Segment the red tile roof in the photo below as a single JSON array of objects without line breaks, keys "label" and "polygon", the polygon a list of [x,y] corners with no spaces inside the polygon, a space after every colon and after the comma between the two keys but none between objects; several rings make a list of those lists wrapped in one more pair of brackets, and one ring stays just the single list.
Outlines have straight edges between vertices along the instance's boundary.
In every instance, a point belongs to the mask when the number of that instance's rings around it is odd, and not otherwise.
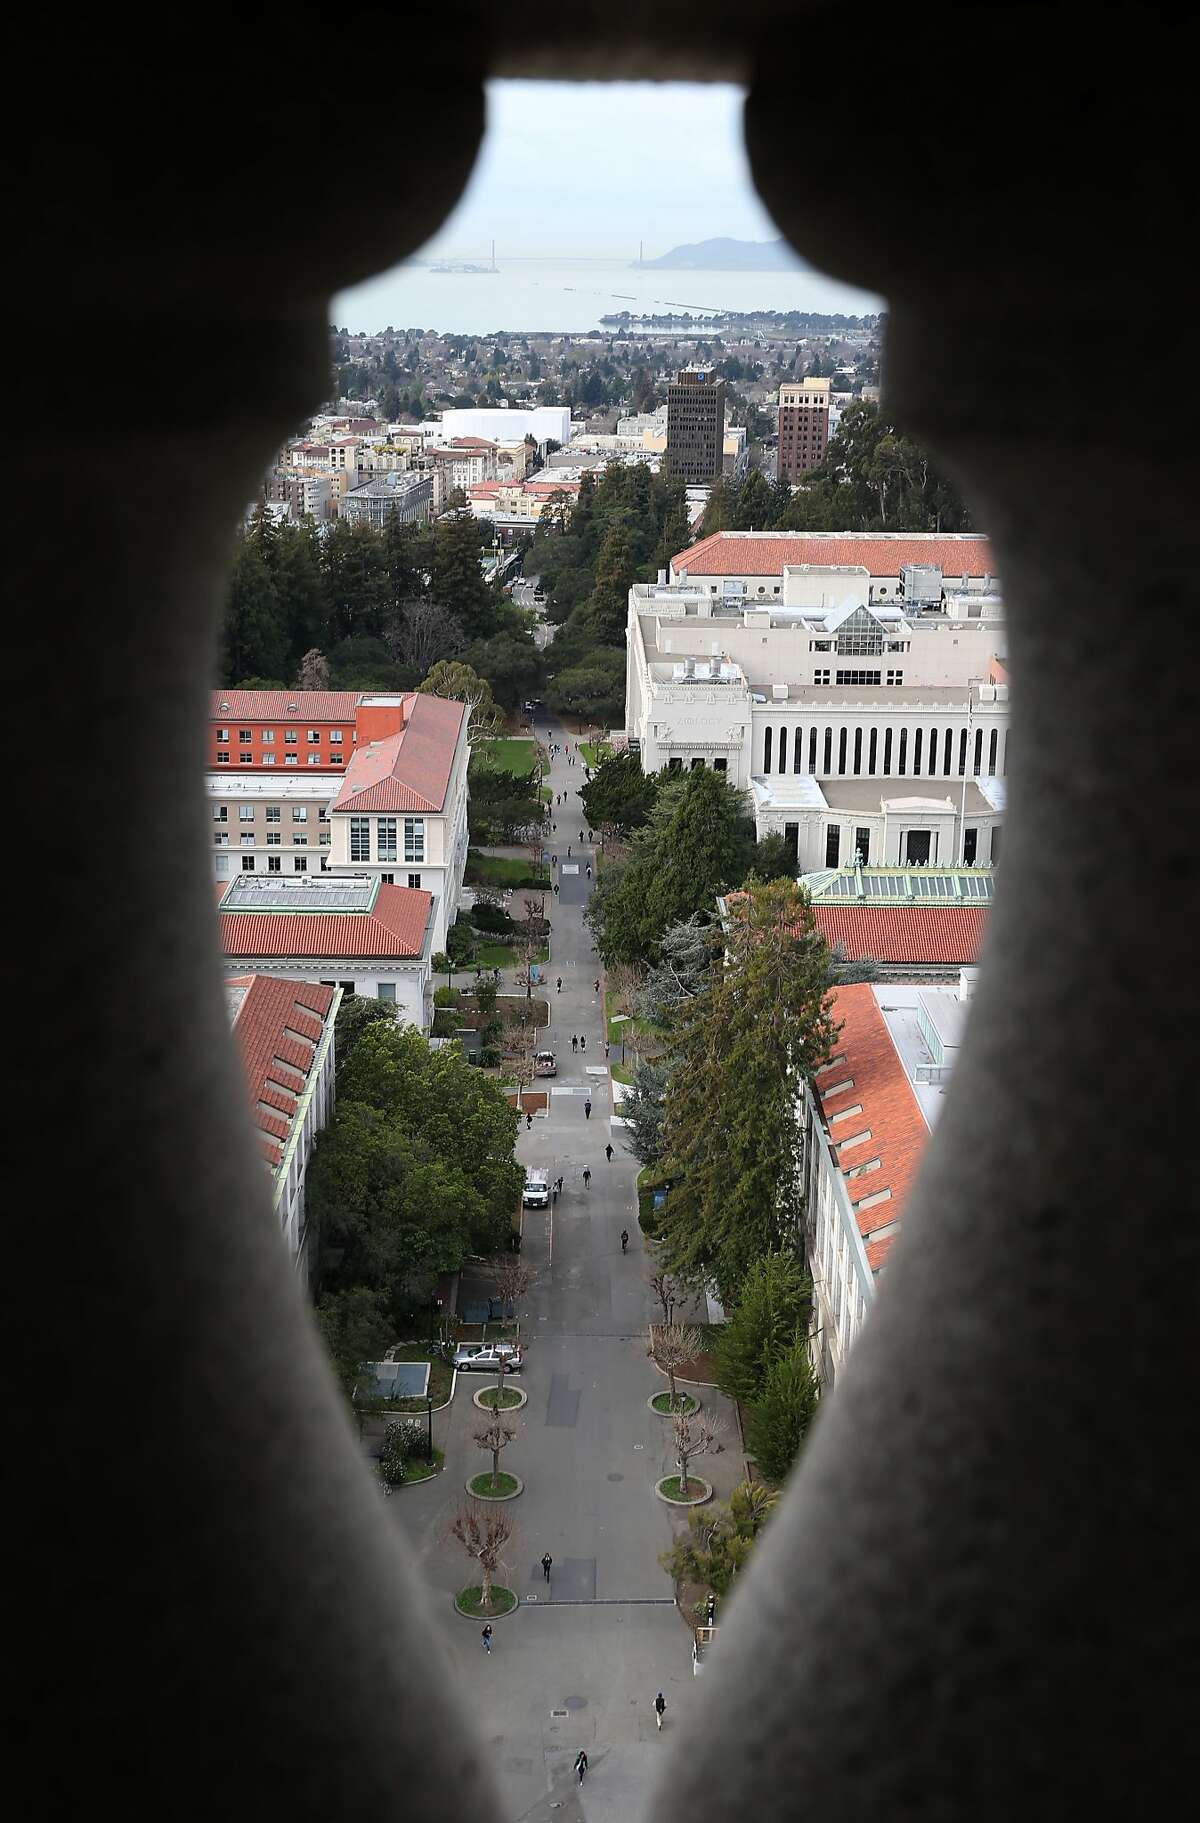
[{"label": "red tile roof", "polygon": [[260,1148],[272,1168],[279,1165],[337,990],[322,985],[263,976],[233,976],[226,985],[245,990],[233,1012],[233,1031],[241,1059]]},{"label": "red tile roof", "polygon": [[331,809],[339,811],[438,813],[444,808],[458,740],[466,712],[464,704],[419,692],[410,698],[402,732],[356,748]]},{"label": "red tile roof", "polygon": [[772,533],[739,533],[717,532],[679,553],[672,559],[672,571],[681,576],[780,576],[785,564],[862,567],[872,575],[896,576],[904,562],[939,564],[947,577],[996,575],[996,563],[986,536],[919,534],[891,537],[850,534],[834,535],[808,532]]},{"label": "red tile roof", "polygon": [[213,691],[211,695],[210,720],[223,722],[290,721],[298,725],[308,722],[354,723],[357,706],[362,698],[362,691],[318,691],[304,690],[282,691],[229,689]]},{"label": "red tile roof", "polygon": [[[331,912],[218,911],[222,952],[230,959],[247,962],[273,960],[336,961],[340,959],[413,960],[422,955],[432,904],[431,893],[381,883],[371,912]],[[219,884],[227,891],[239,876]]]},{"label": "red tile roof", "polygon": [[840,944],[848,960],[872,959],[882,963],[958,966],[976,963],[981,949],[987,920],[987,906],[977,905],[839,906],[816,903],[812,907],[814,921],[830,945]]},{"label": "red tile roof", "polygon": [[[843,1027],[835,1045],[836,1059],[816,1073],[815,1088],[841,1167],[872,1272],[878,1272],[892,1246],[894,1233],[872,1241],[871,1235],[900,1221],[928,1135],[928,1127],[870,985],[856,984],[835,990],[831,1016]],[[876,1166],[850,1178],[849,1171],[869,1164]],[[862,1110],[838,1121],[839,1113],[854,1108]],[[848,1082],[852,1085],[831,1093],[837,1085]],[[848,1145],[866,1131],[870,1137]]]},{"label": "red tile roof", "polygon": [[489,440],[477,437],[464,435],[452,438],[452,447],[472,451],[496,450],[499,445]]}]

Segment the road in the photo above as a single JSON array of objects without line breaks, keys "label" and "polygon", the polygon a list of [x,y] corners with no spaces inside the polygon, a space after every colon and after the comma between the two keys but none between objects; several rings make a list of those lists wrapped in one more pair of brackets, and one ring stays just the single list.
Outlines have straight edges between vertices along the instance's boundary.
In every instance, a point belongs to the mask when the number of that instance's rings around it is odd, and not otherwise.
[{"label": "road", "polygon": [[[481,1651],[479,1625],[455,1615],[450,1597],[468,1581],[466,1558],[445,1532],[466,1478],[487,1464],[471,1437],[481,1415],[471,1402],[476,1382],[461,1376],[452,1406],[435,1420],[447,1470],[437,1481],[394,1494],[387,1509],[416,1552],[453,1671],[492,1759],[506,1823],[546,1823],[585,1818],[591,1823],[630,1823],[644,1805],[675,1728],[695,1697],[688,1632],[674,1607],[671,1582],[657,1561],[683,1521],[653,1496],[654,1481],[673,1471],[667,1425],[646,1404],[664,1384],[645,1356],[644,1333],[651,1313],[647,1259],[636,1217],[635,1164],[613,1128],[597,961],[582,916],[589,885],[577,837],[586,828],[577,799],[584,769],[559,755],[553,761],[548,783],[568,800],[554,811],[561,894],[554,903],[550,988],[552,1040],[560,1064],[547,1111],[519,1139],[518,1157],[567,1180],[555,1212],[527,1212],[522,1257],[535,1275],[523,1318],[531,1342],[521,1382],[529,1397],[502,1465],[523,1477],[526,1491],[507,1508],[518,1526],[503,1579],[522,1597],[517,1613],[496,1623],[492,1656]],[[736,1446],[704,1469],[723,1494],[737,1476]],[[590,1778],[580,1794],[570,1769],[581,1745],[589,1752]],[[660,1688],[668,1703],[664,1733],[658,1735],[651,1704]],[[538,733],[574,743],[550,717],[538,715]],[[549,1590],[539,1560],[547,1550],[555,1560]],[[571,1034],[587,1038],[586,1053],[571,1055]],[[729,1415],[726,1403],[714,1390],[703,1397]],[[627,1256],[619,1245],[623,1226],[631,1235]],[[583,1188],[583,1167],[592,1168],[591,1190]],[[610,1165],[603,1151],[611,1136],[615,1151]]]}]

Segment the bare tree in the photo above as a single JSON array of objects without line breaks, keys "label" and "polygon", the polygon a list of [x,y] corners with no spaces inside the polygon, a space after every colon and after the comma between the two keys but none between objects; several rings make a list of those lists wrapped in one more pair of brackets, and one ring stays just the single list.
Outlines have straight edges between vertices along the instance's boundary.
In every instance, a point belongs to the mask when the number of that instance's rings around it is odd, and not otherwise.
[{"label": "bare tree", "polygon": [[668,1377],[670,1392],[670,1404],[673,1411],[677,1408],[679,1401],[676,1389],[676,1375],[685,1366],[694,1360],[702,1350],[703,1341],[699,1330],[670,1323],[658,1325],[651,1323],[648,1327],[647,1354]]},{"label": "bare tree", "polygon": [[330,682],[330,668],[328,660],[316,647],[305,652],[300,662],[298,678],[298,687],[310,690],[328,690]]},{"label": "bare tree", "polygon": [[462,648],[464,640],[461,624],[453,615],[435,605],[428,596],[417,596],[402,602],[398,620],[386,637],[389,648],[400,662],[413,667],[424,677],[438,660],[453,658]]},{"label": "bare tree", "polygon": [[519,1304],[528,1291],[532,1280],[532,1273],[517,1254],[509,1253],[498,1256],[493,1260],[491,1270],[502,1306],[502,1319],[511,1306],[513,1318],[517,1318]]},{"label": "bare tree", "polygon": [[719,1451],[723,1448],[721,1439],[727,1427],[723,1417],[698,1411],[691,1414],[681,1411],[675,1413],[672,1419],[673,1439],[679,1464],[682,1494],[687,1495],[689,1479],[689,1464],[696,1458]]},{"label": "bare tree", "polygon": [[494,1493],[497,1486],[499,1470],[498,1466],[500,1454],[516,1437],[518,1431],[497,1412],[487,1423],[473,1433],[473,1439],[477,1446],[491,1454],[492,1460],[491,1486]]},{"label": "bare tree", "polygon": [[496,1573],[503,1565],[503,1553],[515,1530],[513,1520],[505,1509],[464,1504],[454,1515],[449,1525],[449,1535],[461,1544],[469,1557],[478,1564],[481,1588],[481,1609],[485,1614],[492,1611],[492,1585]]},{"label": "bare tree", "polygon": [[683,1293],[682,1288],[676,1279],[666,1272],[659,1272],[652,1276],[649,1282],[650,1288],[662,1307],[664,1324],[670,1326],[676,1305],[682,1301]]}]

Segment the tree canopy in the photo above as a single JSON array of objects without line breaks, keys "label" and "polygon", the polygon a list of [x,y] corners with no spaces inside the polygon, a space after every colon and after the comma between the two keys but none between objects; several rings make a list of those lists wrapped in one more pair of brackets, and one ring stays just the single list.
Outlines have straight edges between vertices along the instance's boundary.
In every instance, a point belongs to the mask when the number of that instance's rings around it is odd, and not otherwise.
[{"label": "tree canopy", "polygon": [[581,801],[590,826],[628,833],[643,826],[648,819],[658,794],[659,775],[643,772],[638,754],[627,752],[605,754],[580,792]]}]

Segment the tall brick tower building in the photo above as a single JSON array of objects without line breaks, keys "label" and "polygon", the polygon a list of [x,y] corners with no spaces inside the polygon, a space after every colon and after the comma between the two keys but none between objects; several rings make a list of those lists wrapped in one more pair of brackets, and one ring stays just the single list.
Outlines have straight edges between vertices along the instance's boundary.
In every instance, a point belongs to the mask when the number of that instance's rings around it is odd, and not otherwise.
[{"label": "tall brick tower building", "polygon": [[830,383],[828,379],[807,378],[801,382],[782,384],[779,396],[777,472],[778,480],[795,481],[806,471],[820,465],[824,459],[829,433]]},{"label": "tall brick tower building", "polygon": [[725,383],[710,368],[685,368],[668,386],[666,463],[671,475],[688,483],[704,483],[716,480],[721,475],[723,455]]}]

